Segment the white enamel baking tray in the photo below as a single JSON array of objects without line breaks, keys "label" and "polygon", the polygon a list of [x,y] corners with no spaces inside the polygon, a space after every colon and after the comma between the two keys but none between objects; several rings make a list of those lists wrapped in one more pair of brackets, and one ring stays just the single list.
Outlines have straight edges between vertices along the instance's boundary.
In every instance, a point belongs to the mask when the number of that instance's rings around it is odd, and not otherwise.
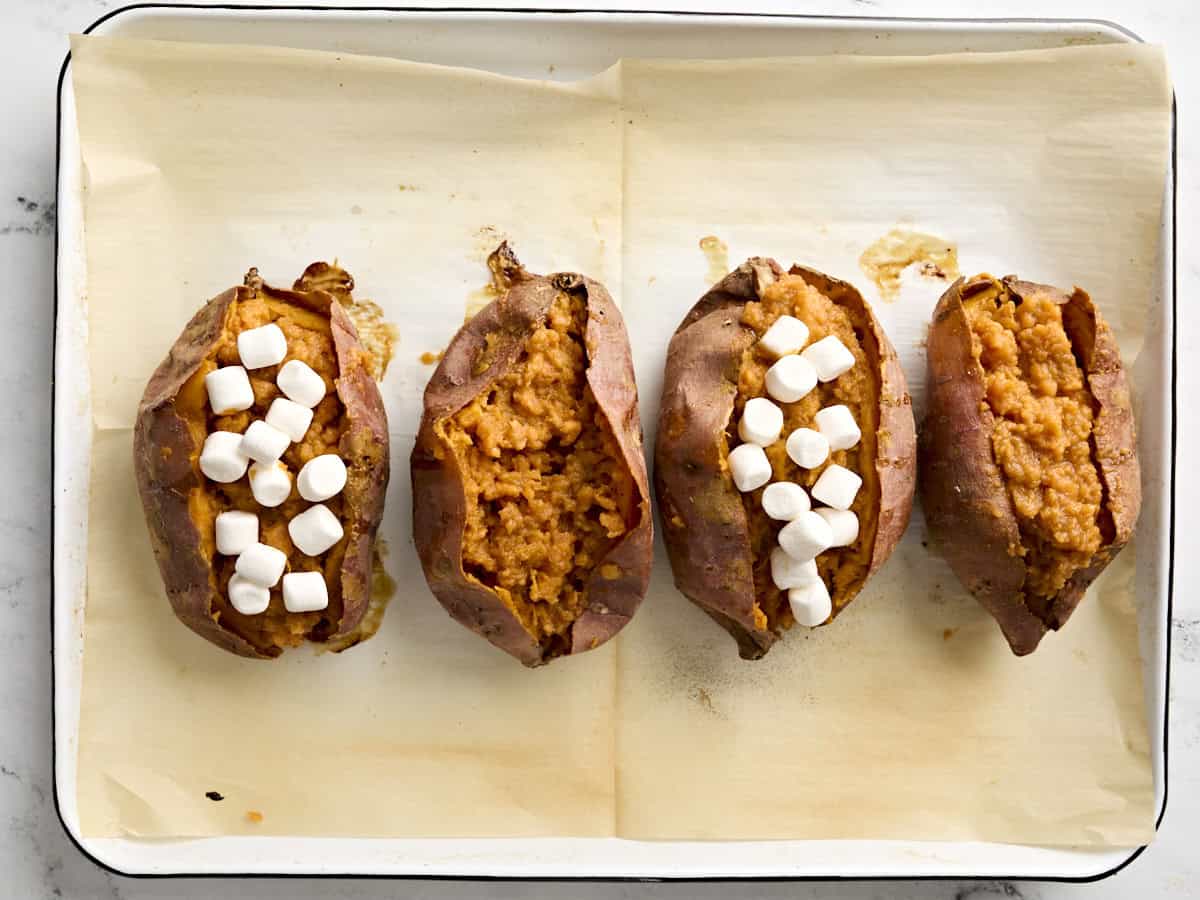
[{"label": "white enamel baking tray", "polygon": [[[852,879],[989,877],[1085,881],[1106,877],[1134,860],[1141,848],[1101,851],[986,843],[876,841],[642,842],[612,839],[420,839],[220,838],[179,841],[98,840],[81,835],[75,799],[86,566],[90,415],[80,159],[69,58],[63,68],[59,94],[58,217],[54,407],[53,580],[52,605],[56,800],[64,827],[81,850],[102,866],[132,875],[324,875],[538,879]],[[259,44],[345,51],[480,68],[517,76],[543,77],[552,63],[555,77],[567,80],[593,75],[623,56],[722,57],[853,53],[903,55],[1044,48],[1070,44],[1136,41],[1138,37],[1111,23],[1092,21],[968,21],[577,11],[288,9],[150,5],[115,10],[86,29],[94,34],[189,41]],[[1149,556],[1148,576],[1138,581],[1142,649],[1159,822],[1167,793],[1166,739],[1173,538],[1174,397],[1174,164],[1167,180],[1157,304],[1140,364],[1148,386],[1139,418],[1145,501],[1139,529],[1139,559]]]}]

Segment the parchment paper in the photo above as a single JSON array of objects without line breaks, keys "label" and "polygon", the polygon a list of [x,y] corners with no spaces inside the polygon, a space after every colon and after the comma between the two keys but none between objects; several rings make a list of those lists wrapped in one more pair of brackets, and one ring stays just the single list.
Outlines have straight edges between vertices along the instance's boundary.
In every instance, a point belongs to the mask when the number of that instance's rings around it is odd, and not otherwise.
[{"label": "parchment paper", "polygon": [[[627,60],[592,81],[566,86],[386,60],[285,50],[75,38],[72,55],[84,159],[94,443],[78,801],[85,835],[167,837],[239,833],[388,836],[613,835],[643,839],[848,838],[964,839],[1131,846],[1152,837],[1153,792],[1137,644],[1133,545],[1107,571],[1070,623],[1029,659],[1013,659],[996,627],[927,549],[919,512],[891,562],[833,627],[790,633],[762,662],[740,662],[730,639],[674,591],[661,547],[643,610],[612,645],[530,672],[452,622],[425,589],[411,545],[407,460],[428,368],[417,358],[444,346],[485,277],[481,259],[503,232],[533,270],[579,269],[605,281],[623,303],[651,447],[666,339],[705,285],[704,236],[725,240],[732,265],[755,253],[806,263],[855,282],[874,303],[901,355],[920,414],[924,325],[943,282],[907,277],[897,302],[885,303],[856,264],[859,253],[891,228],[910,226],[954,241],[962,268],[1088,287],[1117,331],[1128,362],[1136,360],[1151,310],[1166,157],[1169,95],[1160,51],[1138,45],[923,58],[820,58],[699,63]],[[271,281],[287,283],[311,260],[337,256],[400,329],[401,342],[383,385],[393,437],[393,474],[383,532],[398,590],[377,638],[340,656],[294,651],[272,665],[238,660],[197,639],[170,615],[143,531],[130,463],[130,428],[143,384],[193,310],[256,264]]]}]

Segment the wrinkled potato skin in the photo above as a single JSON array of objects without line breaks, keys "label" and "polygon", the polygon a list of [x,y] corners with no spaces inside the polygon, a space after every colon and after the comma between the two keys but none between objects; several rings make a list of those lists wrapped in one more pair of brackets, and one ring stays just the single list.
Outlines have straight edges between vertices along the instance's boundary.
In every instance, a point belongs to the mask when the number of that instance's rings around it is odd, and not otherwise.
[{"label": "wrinkled potato skin", "polygon": [[[545,318],[557,294],[566,291],[586,298],[586,379],[599,410],[608,422],[635,487],[638,520],[594,566],[585,587],[588,608],[572,623],[569,656],[599,647],[621,630],[634,615],[648,586],[652,557],[652,513],[632,360],[623,318],[604,286],[575,272],[538,277],[525,271],[505,244],[488,260],[502,294],[464,324],[452,340],[425,390],[424,411],[411,459],[414,540],[426,579],[437,599],[454,619],[531,668],[550,662],[552,658],[495,592],[463,571],[462,546],[466,515],[466,498],[456,456],[437,434],[437,428],[518,364],[530,334]],[[476,372],[490,334],[493,338],[485,369]],[[604,577],[600,570],[612,566],[620,570],[616,577]]]},{"label": "wrinkled potato skin", "polygon": [[[174,405],[180,390],[202,365],[219,339],[232,303],[252,296],[255,290],[328,316],[338,363],[337,393],[349,420],[338,451],[351,470],[344,493],[346,510],[354,510],[353,518],[343,523],[348,541],[341,572],[343,616],[327,640],[343,649],[358,642],[358,630],[370,603],[373,545],[382,514],[389,469],[387,418],[377,384],[371,376],[355,328],[339,302],[329,292],[277,290],[248,275],[249,285],[232,288],[212,299],[195,314],[150,379],[138,409],[134,432],[134,471],[153,548],[169,601],[177,617],[195,632],[225,650],[248,658],[271,659],[280,655],[281,648],[258,646],[224,628],[214,617],[215,580],[211,557],[205,553],[200,532],[189,513],[188,496],[206,482],[197,464],[204,437],[195,433]],[[317,262],[307,269],[304,277],[326,265]]]},{"label": "wrinkled potato skin", "polygon": [[[743,351],[757,339],[752,329],[741,325],[742,306],[759,298],[761,289],[784,273],[774,259],[752,258],[717,283],[692,307],[675,332],[668,348],[655,451],[654,481],[668,552],[677,588],[733,636],[744,659],[760,659],[779,637],[755,621],[755,596],[749,528],[742,500],[728,472],[726,430],[733,412]],[[903,535],[911,513],[916,473],[916,438],[910,398],[894,348],[858,291],[850,284],[795,265],[789,270],[867,324],[870,340],[864,341],[864,350],[874,343],[880,379],[878,443],[876,462],[880,488],[879,520],[867,578],[878,570]]]},{"label": "wrinkled potato skin", "polygon": [[960,278],[944,293],[934,311],[927,347],[929,406],[920,434],[920,490],[926,521],[940,551],[962,583],[996,620],[1015,655],[1022,656],[1034,652],[1045,633],[1063,627],[1091,583],[1131,537],[1140,508],[1141,491],[1131,399],[1115,338],[1086,292],[1076,287],[1070,295],[1053,287],[1021,281],[1010,275],[1002,281],[1018,296],[1049,294],[1063,307],[1063,322],[1098,410],[1093,425],[1094,456],[1104,489],[1104,505],[1112,519],[1112,536],[1092,558],[1092,564],[1080,570],[1039,609],[1031,609],[1024,600],[1025,563],[1018,552],[1022,542],[1016,516],[992,447],[993,416],[986,403],[984,372],[974,357],[963,299],[993,282],[988,276],[970,280]]}]

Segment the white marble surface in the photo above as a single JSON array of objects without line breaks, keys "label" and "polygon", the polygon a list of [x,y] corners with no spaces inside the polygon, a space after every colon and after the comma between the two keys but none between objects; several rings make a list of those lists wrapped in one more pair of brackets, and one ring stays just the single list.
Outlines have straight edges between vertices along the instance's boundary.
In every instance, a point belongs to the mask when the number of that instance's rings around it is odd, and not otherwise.
[{"label": "white marble surface", "polygon": [[[0,298],[8,325],[0,330],[0,381],[11,400],[0,405],[0,469],[15,487],[0,507],[0,898],[199,898],[225,894],[262,898],[503,897],[568,895],[584,898],[648,896],[671,897],[999,898],[1126,897],[1200,897],[1200,860],[1193,837],[1200,827],[1200,609],[1195,570],[1188,564],[1200,551],[1193,506],[1200,497],[1200,480],[1183,453],[1177,481],[1177,551],[1168,807],[1157,841],[1125,871],[1097,885],[976,882],[755,885],[576,885],[267,880],[240,883],[194,879],[147,881],[107,875],[81,855],[62,832],[53,805],[50,756],[49,512],[49,394],[53,258],[55,85],[69,35],[121,4],[110,0],[0,0],[0,111],[0,272],[8,272]],[[951,0],[827,0],[805,3],[676,0],[672,2],[595,0],[585,6],[782,11],[852,15],[983,16],[1104,18],[1115,21],[1167,47],[1179,108],[1179,397],[1194,397],[1200,387],[1200,309],[1191,301],[1200,289],[1200,181],[1200,58],[1200,16],[1193,0],[1007,0],[969,5]],[[1197,425],[1185,398],[1179,424],[1179,447],[1189,447]],[[570,3],[524,0],[516,5],[565,7]]]}]

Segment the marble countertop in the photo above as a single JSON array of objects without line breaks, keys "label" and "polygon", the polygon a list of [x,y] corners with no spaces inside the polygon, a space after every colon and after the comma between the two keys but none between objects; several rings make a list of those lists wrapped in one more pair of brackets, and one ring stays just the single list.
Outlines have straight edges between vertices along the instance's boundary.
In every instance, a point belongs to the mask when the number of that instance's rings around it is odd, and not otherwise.
[{"label": "marble countertop", "polygon": [[[501,897],[570,895],[581,898],[645,896],[704,898],[730,897],[940,898],[1051,898],[1200,897],[1200,858],[1193,838],[1200,826],[1200,605],[1194,572],[1186,562],[1200,555],[1200,534],[1190,508],[1200,497],[1200,477],[1181,455],[1177,485],[1177,560],[1171,691],[1169,804],[1157,840],[1124,872],[1095,885],[982,882],[696,885],[591,884],[566,886],[549,884],[271,880],[246,882],[188,879],[150,881],[111,876],[82,856],[63,833],[54,808],[50,751],[49,515],[50,494],[49,409],[52,280],[54,275],[55,89],[69,35],[122,4],[113,0],[8,0],[0,5],[0,104],[5,126],[0,142],[0,270],[9,273],[2,299],[10,326],[0,330],[0,381],[27,402],[0,405],[0,470],[12,474],[17,492],[0,509],[0,804],[0,896],[16,898],[200,898],[223,894],[264,898]],[[995,0],[970,7],[955,0],[864,0],[664,2],[607,0],[576,5],[639,8],[747,9],[869,16],[955,16],[969,9],[980,17],[1054,17],[1108,19],[1166,47],[1179,108],[1178,285],[1179,397],[1192,397],[1200,387],[1200,307],[1188,301],[1200,291],[1200,117],[1192,112],[1200,106],[1200,18],[1189,0]],[[1177,446],[1187,448],[1198,424],[1183,405]],[[523,0],[518,6],[565,7],[572,3]],[[342,0],[347,7],[371,4]],[[473,0],[475,6],[504,5]]]}]

